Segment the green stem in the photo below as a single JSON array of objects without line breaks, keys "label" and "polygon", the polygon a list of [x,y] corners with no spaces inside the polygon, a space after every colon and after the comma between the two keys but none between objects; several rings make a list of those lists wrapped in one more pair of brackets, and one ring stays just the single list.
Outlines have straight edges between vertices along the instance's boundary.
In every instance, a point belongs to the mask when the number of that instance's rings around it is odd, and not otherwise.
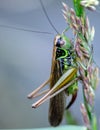
[{"label": "green stem", "polygon": [[84,102],[85,108],[86,108],[89,120],[90,122],[92,119],[91,112],[90,112],[87,102],[84,91],[84,85],[83,88],[83,92]]},{"label": "green stem", "polygon": [[[87,129],[92,130],[97,130],[97,123],[95,115],[94,116],[93,111],[94,105],[90,106],[90,105],[87,100],[85,96],[84,90],[84,86],[83,88],[83,91],[84,103],[87,113],[87,115],[89,119],[90,127],[92,127]],[[85,24],[86,18],[85,10],[83,6],[81,6],[80,2],[82,1],[80,0],[73,0],[74,8],[77,16],[81,18],[83,20],[83,24]]]},{"label": "green stem", "polygon": [[77,16],[80,17],[85,18],[85,13],[83,5],[82,7],[80,3],[82,1],[80,0],[73,0],[74,8]]}]

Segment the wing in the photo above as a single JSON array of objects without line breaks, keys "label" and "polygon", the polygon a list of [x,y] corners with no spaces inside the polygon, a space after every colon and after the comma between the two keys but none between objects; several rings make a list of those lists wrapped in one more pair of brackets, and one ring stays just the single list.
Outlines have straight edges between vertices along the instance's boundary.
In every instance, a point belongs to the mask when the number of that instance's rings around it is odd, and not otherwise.
[{"label": "wing", "polygon": [[[52,98],[50,99],[49,108],[49,121],[52,126],[56,126],[60,124],[62,120],[64,112],[65,105],[64,102],[65,104],[64,98],[65,100],[64,95],[65,97],[64,92],[62,92]],[[54,43],[53,53],[52,60],[51,72],[50,79],[50,89],[52,89],[52,88],[61,76],[62,75],[61,72],[59,61],[56,60],[56,52],[57,48]]]}]

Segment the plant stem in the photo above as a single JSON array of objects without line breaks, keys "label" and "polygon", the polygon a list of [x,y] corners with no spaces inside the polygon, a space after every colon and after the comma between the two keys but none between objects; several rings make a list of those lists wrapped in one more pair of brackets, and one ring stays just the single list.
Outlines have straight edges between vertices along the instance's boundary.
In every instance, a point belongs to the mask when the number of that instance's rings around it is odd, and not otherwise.
[{"label": "plant stem", "polygon": [[[84,104],[87,115],[84,116],[85,118],[86,116],[89,121],[88,123],[89,123],[87,126],[88,130],[97,130],[97,123],[95,115],[93,114],[94,104],[94,102],[91,106],[89,103],[89,101],[88,101],[86,96],[89,96],[88,91],[86,91],[88,93],[85,93],[85,87],[83,86],[83,92]],[[80,18],[81,18],[83,22],[83,26],[85,26],[86,22],[85,24],[86,20],[86,15],[85,10],[83,6],[81,6],[80,2],[82,1],[80,0],[73,0],[74,7],[76,15]],[[81,67],[81,68],[84,73],[81,73],[82,77],[84,77],[88,78],[88,75],[87,77],[88,73],[88,70],[83,70],[85,69]],[[89,86],[91,85],[88,83],[87,83],[89,87],[93,88],[93,85]],[[77,40],[78,39],[82,39],[80,38],[79,37],[78,35],[79,35],[81,34],[78,34],[77,36]],[[86,64],[88,60],[89,61],[86,57],[85,62]],[[88,68],[88,66],[89,65],[85,64],[86,68]],[[85,37],[82,33],[81,36],[82,35],[85,40]],[[83,78],[83,83],[85,81]],[[87,74],[85,74],[86,72]],[[84,83],[82,84],[84,85]],[[89,98],[91,98],[90,96]],[[88,45],[88,42],[87,43]],[[93,99],[94,101],[94,98]]]}]

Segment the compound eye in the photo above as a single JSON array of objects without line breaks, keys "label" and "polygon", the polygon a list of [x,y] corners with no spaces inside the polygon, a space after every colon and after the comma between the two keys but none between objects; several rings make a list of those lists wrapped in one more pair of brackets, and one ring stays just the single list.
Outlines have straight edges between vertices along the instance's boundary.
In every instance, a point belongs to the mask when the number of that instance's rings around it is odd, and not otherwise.
[{"label": "compound eye", "polygon": [[65,42],[63,41],[62,37],[59,37],[57,40],[56,45],[58,47],[62,47],[60,46],[64,45]]}]

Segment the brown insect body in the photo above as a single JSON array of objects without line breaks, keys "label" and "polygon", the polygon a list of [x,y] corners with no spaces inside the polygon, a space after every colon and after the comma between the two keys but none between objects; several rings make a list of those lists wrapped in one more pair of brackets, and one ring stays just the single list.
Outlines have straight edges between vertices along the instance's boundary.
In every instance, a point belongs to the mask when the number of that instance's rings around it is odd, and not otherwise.
[{"label": "brown insect body", "polygon": [[[49,121],[52,126],[58,126],[61,122],[63,118],[65,106],[65,94],[64,90],[68,87],[68,83],[70,82],[70,79],[72,79],[74,74],[76,73],[76,69],[74,68],[69,71],[64,75],[63,75],[61,63],[60,61],[56,59],[57,53],[57,47],[61,46],[68,42],[67,46],[66,46],[69,50],[71,45],[69,40],[63,35],[62,36],[64,37],[61,37],[61,35],[57,35],[54,40],[53,54],[52,58],[52,62],[50,78],[41,85],[35,90],[28,95],[28,98],[33,98],[38,96],[42,94],[40,93],[38,94],[37,94],[40,90],[42,88],[49,83],[50,85],[50,89],[41,93],[43,94],[45,93],[45,95],[39,100],[35,103],[31,105],[33,106],[31,107],[35,108],[42,104],[44,102],[48,99],[50,99],[49,110]],[[49,18],[47,13],[42,2],[42,0],[40,0],[41,5],[45,15],[48,20],[50,24],[57,33],[58,34],[60,34],[59,33],[53,25],[50,19]],[[67,59],[68,54],[64,51],[66,58],[65,58],[68,63],[68,65],[72,65],[71,64],[70,60]],[[68,106],[68,108],[72,105],[75,99],[73,101],[72,99]],[[60,92],[60,91],[63,87],[67,87],[62,91]],[[72,85],[72,83],[69,84]],[[57,93],[55,92],[59,92],[59,93]],[[52,95],[55,94],[57,95]],[[59,83],[58,81],[59,79]],[[63,81],[63,85],[62,83]]]},{"label": "brown insect body", "polygon": [[[59,94],[50,99],[49,110],[49,121],[52,126],[56,126],[60,124],[63,118],[64,111],[65,107],[65,103],[64,98],[65,100],[64,95],[65,97],[64,91]],[[50,80],[50,89],[51,89],[61,76],[62,75],[60,71],[60,68],[59,61],[56,60],[56,51],[57,47],[55,45],[55,39],[54,42],[53,54],[52,58],[53,56],[52,61],[51,71]]]},{"label": "brown insect body", "polygon": [[[50,78],[42,84],[36,89],[29,94],[28,97],[30,99],[37,97],[41,95],[46,94],[36,102],[32,104],[32,108],[35,108],[39,106],[44,102],[49,99],[50,99],[49,110],[49,121],[52,126],[58,126],[61,122],[63,118],[65,107],[65,92],[66,90],[66,94],[72,94],[72,98],[70,102],[69,103],[66,108],[68,109],[74,102],[76,98],[77,94],[77,88],[74,86],[77,86],[77,83],[75,81],[79,79],[76,76],[77,72],[77,68],[71,66],[71,63],[67,61],[71,58],[70,55],[69,56],[66,49],[67,52],[64,55],[67,63],[68,63],[69,66],[67,68],[65,73],[65,69],[63,73],[62,68],[62,62],[57,58],[59,58],[58,51],[59,46],[63,45],[63,43],[67,43],[64,40],[65,37],[61,37],[60,35],[57,35],[54,40],[53,54],[52,58],[52,62]],[[49,82],[50,86],[50,89],[45,91],[39,92],[42,88],[46,86]],[[59,53],[61,59],[62,53]],[[71,87],[70,88],[70,89],[67,88]],[[72,89],[75,88],[75,90]],[[71,93],[69,92],[72,91]],[[74,90],[74,94],[73,92]],[[60,93],[57,93],[58,92]]]}]

